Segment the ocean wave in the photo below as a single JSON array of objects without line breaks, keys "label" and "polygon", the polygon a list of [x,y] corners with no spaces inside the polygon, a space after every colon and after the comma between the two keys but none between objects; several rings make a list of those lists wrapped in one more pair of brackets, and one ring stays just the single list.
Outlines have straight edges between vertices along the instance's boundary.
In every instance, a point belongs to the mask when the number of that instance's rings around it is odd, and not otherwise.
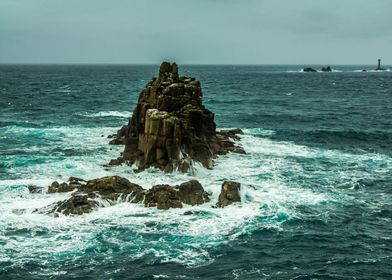
[{"label": "ocean wave", "polygon": [[[145,258],[154,263],[165,263],[172,262],[194,267],[212,263],[220,247],[240,237],[262,229],[283,231],[285,223],[304,219],[313,214],[321,220],[326,209],[333,208],[353,199],[341,190],[350,190],[356,179],[365,177],[371,179],[392,167],[392,159],[384,155],[370,154],[355,155],[332,150],[313,148],[288,142],[269,139],[272,131],[260,129],[246,129],[240,141],[248,154],[229,154],[216,159],[214,169],[209,170],[197,165],[194,175],[178,173],[165,174],[153,168],[135,174],[128,166],[119,166],[108,169],[101,165],[120,152],[108,149],[89,156],[69,157],[25,167],[14,167],[12,172],[22,174],[20,178],[0,180],[0,240],[5,240],[4,250],[0,251],[0,259],[17,256],[20,265],[34,258],[54,264],[63,262],[64,258],[70,262],[82,257],[84,253],[99,254],[111,258],[114,254],[104,254],[109,246],[123,257],[132,260]],[[64,181],[71,175],[89,179],[114,174],[120,175],[146,188],[163,183],[174,185],[192,179],[197,179],[211,195],[211,202],[199,206],[163,211],[137,204],[121,203],[108,207],[101,207],[89,214],[74,217],[64,216],[56,218],[34,213],[34,210],[66,198],[68,193],[48,195],[44,194],[29,194],[25,185],[32,184],[47,188],[52,180]],[[223,180],[234,180],[242,183],[241,192],[242,203],[223,208],[211,208],[217,200]],[[95,146],[93,139],[89,142],[80,136],[72,139],[72,145],[90,144]],[[71,131],[88,135],[93,131],[77,132],[69,128],[62,131],[66,137]],[[200,215],[183,215],[190,209],[197,211]],[[11,239],[18,234],[18,247]],[[299,210],[304,207],[309,209],[305,214]],[[338,184],[348,184],[342,189]]]},{"label": "ocean wave", "polygon": [[[361,69],[351,70],[347,70],[333,69],[331,70],[333,71],[329,72],[318,70],[315,71],[317,72],[311,72],[314,73],[355,73],[380,73],[391,72],[391,69],[388,68],[384,70]],[[282,72],[289,73],[309,73],[302,70],[304,69],[300,69],[298,70],[287,70]]]},{"label": "ocean wave", "polygon": [[[290,219],[294,219],[298,216],[294,206],[302,203],[316,205],[326,198],[308,189],[292,189],[283,181],[265,181],[259,176],[261,172],[276,172],[276,167],[263,162],[263,157],[254,158],[242,155],[231,154],[218,159],[213,172],[198,165],[195,176],[211,195],[211,202],[201,206],[163,211],[132,204],[124,203],[109,207],[100,208],[91,214],[75,217],[67,217],[53,218],[33,213],[34,209],[39,208],[64,198],[70,194],[50,195],[29,195],[26,188],[18,188],[13,192],[5,191],[0,193],[0,211],[3,217],[0,227],[4,233],[10,222],[17,222],[19,229],[26,229],[26,236],[22,236],[16,254],[29,258],[32,254],[45,255],[54,262],[62,254],[76,254],[75,247],[78,252],[93,247],[101,248],[103,244],[97,240],[98,236],[105,235],[100,240],[114,239],[123,253],[128,252],[132,258],[154,255],[155,262],[177,262],[189,266],[206,265],[212,261],[215,248],[262,227],[279,229],[281,224]],[[119,166],[107,171],[100,163],[100,159],[108,158],[107,153],[90,158],[82,157],[30,166],[26,174],[35,174],[32,179],[0,180],[1,189],[9,186],[33,184],[45,187],[53,180],[66,180],[68,176],[74,175],[89,179],[116,173],[147,188],[155,184],[165,183],[174,184],[195,178],[191,175],[177,173],[166,175],[154,169],[150,169],[140,173],[133,173],[128,166]],[[242,182],[242,197],[243,203],[222,209],[211,208],[217,200],[223,179]],[[45,230],[52,237],[46,238],[34,237],[34,254],[30,249],[31,236],[37,227]],[[125,242],[122,235],[113,228],[118,228],[137,233],[130,242]],[[183,213],[191,209],[205,214],[193,216],[184,216]],[[244,140],[245,148],[249,150],[256,143]],[[159,244],[151,241],[152,235],[160,239]],[[66,167],[65,162],[74,165],[71,169]],[[5,255],[9,254],[11,249],[6,246]],[[59,238],[58,232],[63,232],[63,238]],[[17,210],[23,205],[23,213]],[[16,168],[14,172],[20,172],[20,168]],[[280,164],[286,164],[282,158]],[[263,166],[264,170],[259,169]]]},{"label": "ocean wave", "polygon": [[130,118],[132,114],[132,112],[128,111],[103,111],[99,112],[93,113],[88,112],[80,113],[75,113],[78,115],[88,117],[92,117],[90,118],[97,117],[111,117],[126,118]]}]

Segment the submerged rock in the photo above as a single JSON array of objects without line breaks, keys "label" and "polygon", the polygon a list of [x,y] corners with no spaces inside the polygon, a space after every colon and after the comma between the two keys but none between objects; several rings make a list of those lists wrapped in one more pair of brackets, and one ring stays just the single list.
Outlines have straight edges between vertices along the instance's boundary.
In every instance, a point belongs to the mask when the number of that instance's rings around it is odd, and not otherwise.
[{"label": "submerged rock", "polygon": [[227,206],[235,202],[239,202],[241,201],[240,192],[241,184],[237,182],[229,181],[225,181],[222,185],[221,192],[219,196],[217,206],[222,208]]},{"label": "submerged rock", "polygon": [[185,173],[192,167],[193,161],[199,162],[206,168],[212,168],[212,161],[215,156],[233,152],[245,153],[243,149],[235,144],[231,138],[238,140],[237,134],[241,134],[242,130],[237,130],[221,132],[216,132],[216,126],[213,113],[204,107],[202,103],[202,92],[200,82],[193,78],[179,77],[177,63],[163,62],[160,67],[159,76],[152,79],[140,93],[136,107],[128,124],[120,129],[110,143],[115,144],[124,144],[125,148],[120,159],[110,161],[112,165],[120,164],[122,159],[130,165],[135,164],[141,170],[150,167],[155,167],[167,172],[178,170]]},{"label": "submerged rock", "polygon": [[27,187],[30,193],[41,193],[43,192],[43,188],[35,185],[28,185]]}]

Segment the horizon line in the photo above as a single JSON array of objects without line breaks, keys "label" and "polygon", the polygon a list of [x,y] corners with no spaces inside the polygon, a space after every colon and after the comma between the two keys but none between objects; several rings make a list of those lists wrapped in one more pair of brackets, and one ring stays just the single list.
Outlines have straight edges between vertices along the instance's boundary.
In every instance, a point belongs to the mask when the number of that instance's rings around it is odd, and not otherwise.
[{"label": "horizon line", "polygon": [[[190,66],[370,66],[377,65],[377,63],[373,64],[361,64],[357,63],[353,64],[346,64],[308,63],[277,63],[273,64],[267,63],[181,63],[175,62],[179,65]],[[162,62],[156,63],[146,62],[148,63],[112,63],[90,62],[29,62],[16,62],[18,63],[10,62],[0,62],[0,65],[27,65],[34,66],[32,65],[51,66],[70,65],[91,66],[95,65],[100,66],[153,66],[160,65],[164,61],[174,62],[176,61],[162,60]],[[388,64],[383,64],[383,66],[391,66]]]}]

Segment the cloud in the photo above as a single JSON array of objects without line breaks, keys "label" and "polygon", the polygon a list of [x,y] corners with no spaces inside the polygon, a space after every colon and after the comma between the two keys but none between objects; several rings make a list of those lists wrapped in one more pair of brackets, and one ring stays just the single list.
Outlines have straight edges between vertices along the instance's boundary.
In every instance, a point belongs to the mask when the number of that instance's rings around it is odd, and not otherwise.
[{"label": "cloud", "polygon": [[392,55],[388,49],[392,42],[390,27],[391,22],[389,13],[392,9],[392,1],[386,0],[371,1],[359,0],[295,0],[248,0],[244,1],[228,0],[173,0],[161,1],[147,0],[143,1],[75,0],[62,1],[58,0],[1,0],[0,8],[0,62],[29,62],[116,63],[151,63],[162,57],[175,57],[183,63],[313,63],[336,60],[342,63],[373,62],[375,44],[377,44],[377,54],[392,61]]}]

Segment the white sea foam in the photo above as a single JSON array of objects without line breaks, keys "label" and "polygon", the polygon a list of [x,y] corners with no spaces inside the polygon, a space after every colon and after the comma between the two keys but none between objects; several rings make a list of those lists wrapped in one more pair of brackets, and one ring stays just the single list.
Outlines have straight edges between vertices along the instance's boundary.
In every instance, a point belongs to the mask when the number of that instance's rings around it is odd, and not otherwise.
[{"label": "white sea foam", "polygon": [[[0,254],[0,259],[7,259],[11,250],[18,255],[18,263],[38,255],[56,259],[63,254],[69,254],[77,258],[87,249],[100,246],[99,236],[115,246],[128,253],[130,258],[138,258],[153,255],[158,262],[177,262],[192,266],[203,265],[212,262],[211,250],[243,235],[265,228],[282,230],[282,223],[292,219],[301,219],[301,214],[296,208],[300,206],[317,207],[334,202],[339,193],[326,191],[322,188],[314,188],[305,182],[306,176],[311,176],[304,168],[303,161],[321,158],[337,165],[380,163],[372,172],[387,172],[392,165],[391,158],[385,155],[373,154],[354,155],[337,151],[312,148],[288,142],[275,141],[268,138],[274,131],[258,129],[247,129],[240,141],[248,154],[228,154],[217,159],[213,170],[208,170],[196,164],[194,176],[179,173],[165,174],[153,168],[135,174],[128,165],[119,166],[108,169],[103,166],[111,158],[117,157],[123,147],[107,145],[107,139],[99,134],[110,133],[112,128],[93,128],[69,127],[45,129],[43,135],[62,138],[61,145],[67,147],[99,147],[99,152],[81,156],[63,157],[27,167],[14,165],[11,169],[14,174],[23,174],[23,179],[14,179],[0,180],[0,240],[5,240],[6,244]],[[211,195],[211,202],[193,207],[185,205],[183,209],[173,209],[165,211],[145,207],[141,204],[119,203],[113,206],[101,207],[89,214],[74,217],[62,216],[55,218],[33,212],[38,209],[69,197],[70,193],[56,194],[29,194],[24,185],[32,184],[46,187],[54,180],[65,181],[71,175],[88,179],[114,174],[122,176],[146,188],[156,184],[167,183],[173,185],[192,179],[197,179]],[[233,180],[241,182],[241,202],[222,209],[212,207],[217,201],[222,182],[226,180]],[[316,172],[332,182],[326,181],[326,188],[334,184],[335,177],[339,176],[339,182],[349,182],[356,176],[363,176],[357,169],[341,169],[337,175],[334,169],[326,170],[321,169]],[[29,232],[15,240],[4,233],[11,228],[15,231]],[[285,173],[300,174],[303,178],[288,177]],[[195,215],[183,215],[191,209],[199,213]],[[120,234],[112,234],[113,230],[120,230]],[[121,229],[132,234],[121,233]]]},{"label": "white sea foam", "polygon": [[372,73],[380,73],[391,72],[391,69],[387,68],[388,69],[382,70],[368,69],[356,70],[352,71],[354,72],[369,73],[367,72]]},{"label": "white sea foam", "polygon": [[88,112],[82,113],[78,113],[76,114],[80,115],[93,118],[94,117],[113,117],[126,118],[130,118],[132,113],[129,111],[103,111],[99,112],[92,113]]},{"label": "white sea foam", "polygon": [[[380,73],[391,72],[391,70],[392,69],[388,68],[384,70],[367,69],[365,68],[363,72],[363,69],[352,70],[348,70],[332,69],[332,73],[372,73]],[[290,73],[309,73],[302,70],[304,69],[300,69],[298,70],[288,70],[283,72]],[[317,73],[331,73],[329,72],[322,71],[320,70],[316,70]]]}]

